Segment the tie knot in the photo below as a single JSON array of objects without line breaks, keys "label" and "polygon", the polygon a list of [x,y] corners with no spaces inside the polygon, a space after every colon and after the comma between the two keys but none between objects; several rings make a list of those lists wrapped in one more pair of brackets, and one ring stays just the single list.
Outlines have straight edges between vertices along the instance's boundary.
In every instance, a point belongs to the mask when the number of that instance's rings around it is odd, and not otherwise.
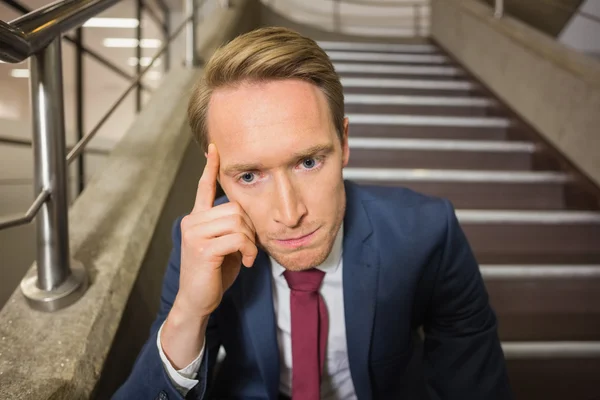
[{"label": "tie knot", "polygon": [[302,271],[292,271],[286,270],[283,274],[291,290],[294,290],[306,292],[317,292],[322,282],[325,272],[314,268],[313,269]]}]

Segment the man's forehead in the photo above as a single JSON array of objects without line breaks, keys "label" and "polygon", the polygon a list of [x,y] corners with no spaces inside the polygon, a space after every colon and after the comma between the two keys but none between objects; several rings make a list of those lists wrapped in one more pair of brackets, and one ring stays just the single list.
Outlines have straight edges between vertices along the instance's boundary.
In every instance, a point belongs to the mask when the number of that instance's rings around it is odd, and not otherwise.
[{"label": "man's forehead", "polygon": [[210,98],[207,117],[209,128],[218,128],[225,123],[237,123],[242,122],[248,124],[256,125],[284,123],[288,120],[299,119],[327,117],[329,111],[326,97],[319,88],[310,83],[299,80],[283,80],[245,83],[218,89],[213,92]]},{"label": "man's forehead", "polygon": [[225,159],[229,153],[238,156],[243,152],[254,158],[258,154],[273,152],[287,152],[290,148],[295,150],[309,147],[324,141],[329,141],[330,132],[333,128],[327,103],[319,89],[314,87],[315,92],[308,96],[305,90],[311,91],[312,84],[299,81],[290,80],[278,82],[272,82],[261,85],[248,85],[244,87],[221,89],[212,96],[207,118],[209,138],[220,148]]}]

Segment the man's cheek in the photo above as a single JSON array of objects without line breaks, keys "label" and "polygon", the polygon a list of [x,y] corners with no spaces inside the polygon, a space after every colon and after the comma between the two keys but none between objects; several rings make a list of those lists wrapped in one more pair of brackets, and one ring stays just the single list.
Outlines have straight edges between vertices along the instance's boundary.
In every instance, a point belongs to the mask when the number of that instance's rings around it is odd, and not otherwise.
[{"label": "man's cheek", "polygon": [[257,201],[245,199],[238,200],[238,202],[250,219],[258,235],[262,235],[266,230],[266,226],[268,222],[268,211],[263,205],[260,201]]}]

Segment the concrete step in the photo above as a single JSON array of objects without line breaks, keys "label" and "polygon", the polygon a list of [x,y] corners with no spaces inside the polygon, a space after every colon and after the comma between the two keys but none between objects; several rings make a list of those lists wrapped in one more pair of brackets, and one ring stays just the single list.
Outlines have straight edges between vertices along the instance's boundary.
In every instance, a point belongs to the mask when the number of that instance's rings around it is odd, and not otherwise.
[{"label": "concrete step", "polygon": [[597,242],[600,237],[600,213],[595,211],[521,210],[485,210],[461,209],[456,212],[458,218],[480,264],[550,264],[600,264],[600,247]]},{"label": "concrete step", "polygon": [[563,187],[569,180],[568,176],[560,172],[502,171],[487,171],[432,169],[376,168],[344,168],[344,178],[365,184],[406,187],[421,193],[449,199],[458,208],[491,209],[559,209],[564,208],[564,198]]},{"label": "concrete step", "polygon": [[467,117],[449,116],[370,114],[355,114],[347,113],[346,115],[349,119],[351,135],[361,137],[396,138],[435,139],[487,140],[506,140],[511,128],[516,129],[510,119],[501,117]]},{"label": "concrete step", "polygon": [[361,77],[341,77],[341,81],[344,88],[344,94],[377,94],[400,95],[452,96],[478,96],[482,95],[481,87],[473,82],[466,80],[448,79],[444,80],[418,79],[384,78]]},{"label": "concrete step", "polygon": [[326,52],[333,63],[342,62],[348,62],[377,63],[402,64],[425,65],[447,65],[451,64],[451,60],[443,54],[404,54],[400,53],[396,54],[383,52],[355,51],[344,51],[332,50]]},{"label": "concrete step", "polygon": [[516,399],[572,400],[598,400],[598,371],[600,371],[600,365],[599,342],[504,342],[503,346],[506,357],[510,382]]},{"label": "concrete step", "polygon": [[374,138],[354,137],[350,135],[349,144],[351,151],[349,167],[370,168],[404,168],[437,169],[498,170],[509,171],[528,170],[532,169],[532,161],[536,148],[535,144],[528,142],[486,141],[385,138]]},{"label": "concrete step", "polygon": [[465,79],[465,72],[461,69],[455,66],[437,65],[415,65],[363,63],[338,62],[334,64],[336,72],[343,78],[353,77],[360,78],[387,78],[410,79],[445,80]]},{"label": "concrete step", "polygon": [[481,265],[481,269],[490,298],[491,303],[499,319],[499,332],[501,340],[524,341],[588,340],[600,340],[600,292],[598,288],[600,284],[600,265]]},{"label": "concrete step", "polygon": [[483,97],[436,96],[414,95],[397,95],[349,93],[345,95],[345,113],[356,114],[396,114],[430,116],[478,116],[497,115],[501,112],[496,101]]},{"label": "concrete step", "polygon": [[409,53],[439,53],[439,50],[436,46],[427,44],[404,44],[382,43],[351,42],[329,41],[317,41],[318,45],[326,51],[332,51],[336,50],[341,51],[348,51],[359,52],[363,51],[372,52]]}]

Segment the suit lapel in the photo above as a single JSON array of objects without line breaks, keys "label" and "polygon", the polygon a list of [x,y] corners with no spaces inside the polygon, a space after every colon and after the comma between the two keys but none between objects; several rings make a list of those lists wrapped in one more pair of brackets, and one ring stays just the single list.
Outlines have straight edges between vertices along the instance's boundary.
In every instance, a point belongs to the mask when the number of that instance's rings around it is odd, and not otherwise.
[{"label": "suit lapel", "polygon": [[269,399],[277,399],[279,387],[279,358],[274,313],[270,264],[269,258],[263,251],[259,251],[257,258],[252,268],[242,270],[243,278],[241,275],[242,292],[241,301],[238,305],[240,312],[244,317],[252,343],[254,347],[257,361],[261,374],[266,384]]},{"label": "suit lapel", "polygon": [[350,183],[346,183],[347,205],[344,224],[343,261],[343,283],[345,318],[348,356],[352,379],[357,397],[361,399],[372,399],[372,393],[369,370],[369,355],[376,304],[376,295],[379,265],[378,253],[371,243],[372,228],[356,187]]}]

